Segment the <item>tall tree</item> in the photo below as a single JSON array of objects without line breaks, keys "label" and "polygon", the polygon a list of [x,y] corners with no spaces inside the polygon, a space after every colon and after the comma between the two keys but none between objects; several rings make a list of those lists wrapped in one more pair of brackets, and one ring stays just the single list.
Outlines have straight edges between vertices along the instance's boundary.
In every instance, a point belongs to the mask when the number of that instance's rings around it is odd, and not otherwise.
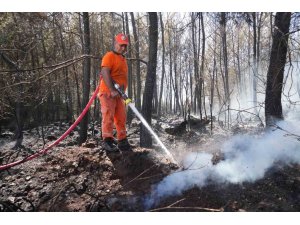
[{"label": "tall tree", "polygon": [[256,12],[252,12],[253,26],[253,74],[252,78],[253,92],[253,101],[254,109],[257,113],[257,107],[256,109],[257,103],[257,86],[258,68],[258,60],[257,53],[258,55],[257,47],[258,43],[257,36],[257,19]]},{"label": "tall tree", "polygon": [[[149,61],[147,67],[147,73],[144,92],[143,99],[142,109],[142,113],[147,122],[151,125],[152,102],[153,96],[154,86],[156,83],[156,72],[157,58],[158,36],[158,18],[157,13],[151,12],[153,13],[148,13],[149,17]],[[146,128],[142,125],[140,135],[140,146],[143,147],[151,147],[152,145],[152,140]]]},{"label": "tall tree", "polygon": [[281,98],[283,83],[283,77],[287,54],[290,22],[291,20],[291,12],[278,12],[275,16],[275,24],[273,34],[273,40],[272,44],[270,61],[268,70],[267,75],[267,82],[265,100],[265,114],[266,126],[269,126],[273,124],[278,120],[283,119],[282,110]]},{"label": "tall tree", "polygon": [[[203,107],[205,115],[205,117],[207,117],[206,113],[205,102],[205,97],[204,80],[204,71],[205,53],[205,43],[206,39],[204,26],[203,17],[203,13],[199,13],[200,17],[199,18],[201,23],[202,37],[202,51],[201,58],[200,75],[200,93],[200,98],[203,97]],[[199,118],[202,118],[202,112],[200,112],[201,117]],[[199,31],[199,39],[200,37],[200,30]],[[199,29],[200,29],[200,25],[199,24]]]},{"label": "tall tree", "polygon": [[196,83],[195,88],[195,92],[194,98],[195,96],[194,107],[194,112],[197,112],[196,102],[197,102],[199,109],[200,117],[202,117],[202,110],[201,106],[202,106],[200,95],[196,94],[196,93],[200,93],[199,90],[200,81],[199,76],[199,60],[197,51],[196,36],[196,26],[195,22],[196,18],[194,14],[194,13],[191,14],[192,28],[192,42],[193,50],[194,68],[194,75]]},{"label": "tall tree", "polygon": [[165,45],[164,38],[165,40],[164,33],[164,26],[162,18],[162,13],[159,13],[160,21],[161,32],[162,46],[162,72],[161,81],[159,97],[158,110],[158,116],[162,115],[161,114],[161,109],[162,97],[164,84],[165,68]]},{"label": "tall tree", "polygon": [[[176,28],[174,32],[173,31],[173,36],[174,42],[173,40],[174,46],[174,51],[173,58],[174,64],[173,62],[174,70],[174,75],[171,79],[174,92],[175,96],[175,103],[174,112],[175,114],[178,110],[179,112],[181,111],[179,95],[177,80],[178,79],[177,68],[178,48],[179,48],[177,38],[178,34],[177,36]],[[173,78],[174,76],[174,80]]]},{"label": "tall tree", "polygon": [[170,105],[169,104],[170,108],[169,110],[172,111],[173,103],[173,101],[172,100],[176,98],[173,98],[172,88],[173,80],[173,58],[172,60],[173,53],[172,40],[171,36],[172,37],[171,29],[169,26],[168,33],[168,39],[169,55],[169,87],[169,95],[167,99],[169,99]]},{"label": "tall tree", "polygon": [[225,118],[227,119],[228,125],[229,127],[230,119],[230,109],[229,111],[230,105],[229,84],[228,64],[227,42],[226,32],[227,14],[224,12],[222,12],[221,15],[220,23],[221,27],[221,31],[222,47],[223,59],[224,71],[223,80],[225,96],[225,101],[224,103],[227,111],[227,115]]},{"label": "tall tree", "polygon": [[[85,107],[89,100],[90,84],[90,74],[91,66],[90,57],[89,59],[88,57],[84,59],[83,66],[83,82],[82,84],[83,88],[82,109]],[[89,55],[91,46],[90,45],[90,33],[89,20],[89,16],[88,12],[84,12],[83,15],[83,30],[84,28],[83,35],[83,42],[84,40],[83,50],[84,54]],[[86,141],[87,137],[88,123],[88,117],[89,119],[88,113],[87,113],[80,124],[80,133],[79,144],[81,144]]]},{"label": "tall tree", "polygon": [[[131,98],[133,97],[133,69],[132,62],[131,59],[128,63],[128,97]],[[128,16],[127,12],[124,13],[125,17],[125,25],[126,33],[128,37],[129,45],[127,51],[127,56],[128,58],[132,58],[132,49],[133,49],[131,45],[131,40],[129,26]],[[129,109],[127,115],[127,123],[130,124],[131,124],[132,120],[134,117],[133,112]]]},{"label": "tall tree", "polygon": [[131,12],[130,14],[132,23],[132,27],[133,31],[134,42],[135,56],[137,60],[136,63],[136,76],[137,90],[136,99],[135,97],[137,107],[140,111],[141,107],[141,83],[140,66],[140,59],[139,61],[140,56],[140,52],[139,48],[140,48],[138,35],[135,21],[134,14]]}]

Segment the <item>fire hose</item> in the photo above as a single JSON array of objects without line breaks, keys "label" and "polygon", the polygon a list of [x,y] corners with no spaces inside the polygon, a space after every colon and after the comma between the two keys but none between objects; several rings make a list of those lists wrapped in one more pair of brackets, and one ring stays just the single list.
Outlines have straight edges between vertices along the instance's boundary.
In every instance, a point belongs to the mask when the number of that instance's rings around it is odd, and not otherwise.
[{"label": "fire hose", "polygon": [[[96,97],[98,92],[99,92],[99,85],[94,92],[92,96],[86,106],[82,112],[76,120],[69,128],[65,133],[60,136],[57,140],[45,148],[33,154],[28,156],[21,160],[10,163],[3,165],[0,166],[0,171],[3,170],[8,169],[12,167],[23,163],[33,159],[43,154],[46,154],[49,149],[50,151],[50,149],[58,144],[69,135],[71,131],[75,128],[85,115],[89,109],[93,101]],[[131,103],[132,101],[122,90],[120,86],[117,83],[113,82],[114,86],[120,95],[123,99],[126,105],[130,105],[132,109],[134,108]],[[174,159],[170,153],[148,125],[149,129],[152,131],[152,135],[157,139],[160,145],[161,145],[165,152],[170,158],[172,162],[176,163],[175,159]],[[145,124],[147,124],[146,120],[138,113],[135,112],[141,121]]]},{"label": "fire hose", "polygon": [[96,97],[99,91],[99,85],[94,92],[92,96],[86,106],[82,112],[76,120],[69,128],[65,133],[60,136],[57,140],[45,148],[33,154],[28,156],[21,160],[10,163],[5,165],[1,165],[0,167],[0,171],[3,170],[8,169],[12,167],[23,163],[33,159],[39,156],[47,153],[47,151],[58,144],[69,135],[70,132],[75,128],[85,115],[89,109],[89,108],[93,102],[93,101]]}]

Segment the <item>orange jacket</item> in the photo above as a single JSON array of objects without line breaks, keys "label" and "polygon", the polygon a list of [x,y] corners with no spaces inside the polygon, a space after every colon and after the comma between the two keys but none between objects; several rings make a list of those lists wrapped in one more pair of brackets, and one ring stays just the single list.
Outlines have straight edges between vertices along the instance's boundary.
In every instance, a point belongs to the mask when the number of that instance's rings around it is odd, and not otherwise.
[{"label": "orange jacket", "polygon": [[[113,80],[121,86],[122,86],[126,89],[128,85],[128,68],[126,60],[124,56],[117,54],[112,51],[110,51],[105,54],[102,60],[101,68],[102,67],[108,67],[110,70],[111,76]],[[101,79],[100,84],[100,93],[110,93],[110,92],[103,79]]]}]

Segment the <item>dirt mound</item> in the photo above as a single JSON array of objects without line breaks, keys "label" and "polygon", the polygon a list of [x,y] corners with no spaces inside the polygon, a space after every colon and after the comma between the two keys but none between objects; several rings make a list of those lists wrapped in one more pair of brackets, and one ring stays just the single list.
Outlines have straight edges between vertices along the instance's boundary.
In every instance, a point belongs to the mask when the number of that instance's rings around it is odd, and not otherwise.
[{"label": "dirt mound", "polygon": [[136,196],[140,196],[150,191],[151,185],[158,181],[176,167],[168,162],[162,155],[157,154],[152,150],[139,148],[135,148],[133,152],[113,153],[108,154],[100,148],[70,147],[63,148],[61,147],[47,155],[0,173],[1,181],[0,185],[1,191],[0,210],[3,211],[142,211],[142,203],[133,206],[127,202],[138,201]]}]

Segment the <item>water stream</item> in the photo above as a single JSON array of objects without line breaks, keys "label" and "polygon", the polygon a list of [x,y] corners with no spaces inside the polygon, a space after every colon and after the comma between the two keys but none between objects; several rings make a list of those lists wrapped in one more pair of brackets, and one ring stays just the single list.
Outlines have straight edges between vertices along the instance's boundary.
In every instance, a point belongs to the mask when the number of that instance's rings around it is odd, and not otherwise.
[{"label": "water stream", "polygon": [[164,151],[169,157],[173,163],[177,164],[176,160],[174,159],[172,155],[169,151],[161,141],[157,135],[152,129],[148,123],[144,118],[139,112],[136,108],[134,104],[133,103],[129,103],[128,105],[133,111],[143,124],[152,135]]}]

